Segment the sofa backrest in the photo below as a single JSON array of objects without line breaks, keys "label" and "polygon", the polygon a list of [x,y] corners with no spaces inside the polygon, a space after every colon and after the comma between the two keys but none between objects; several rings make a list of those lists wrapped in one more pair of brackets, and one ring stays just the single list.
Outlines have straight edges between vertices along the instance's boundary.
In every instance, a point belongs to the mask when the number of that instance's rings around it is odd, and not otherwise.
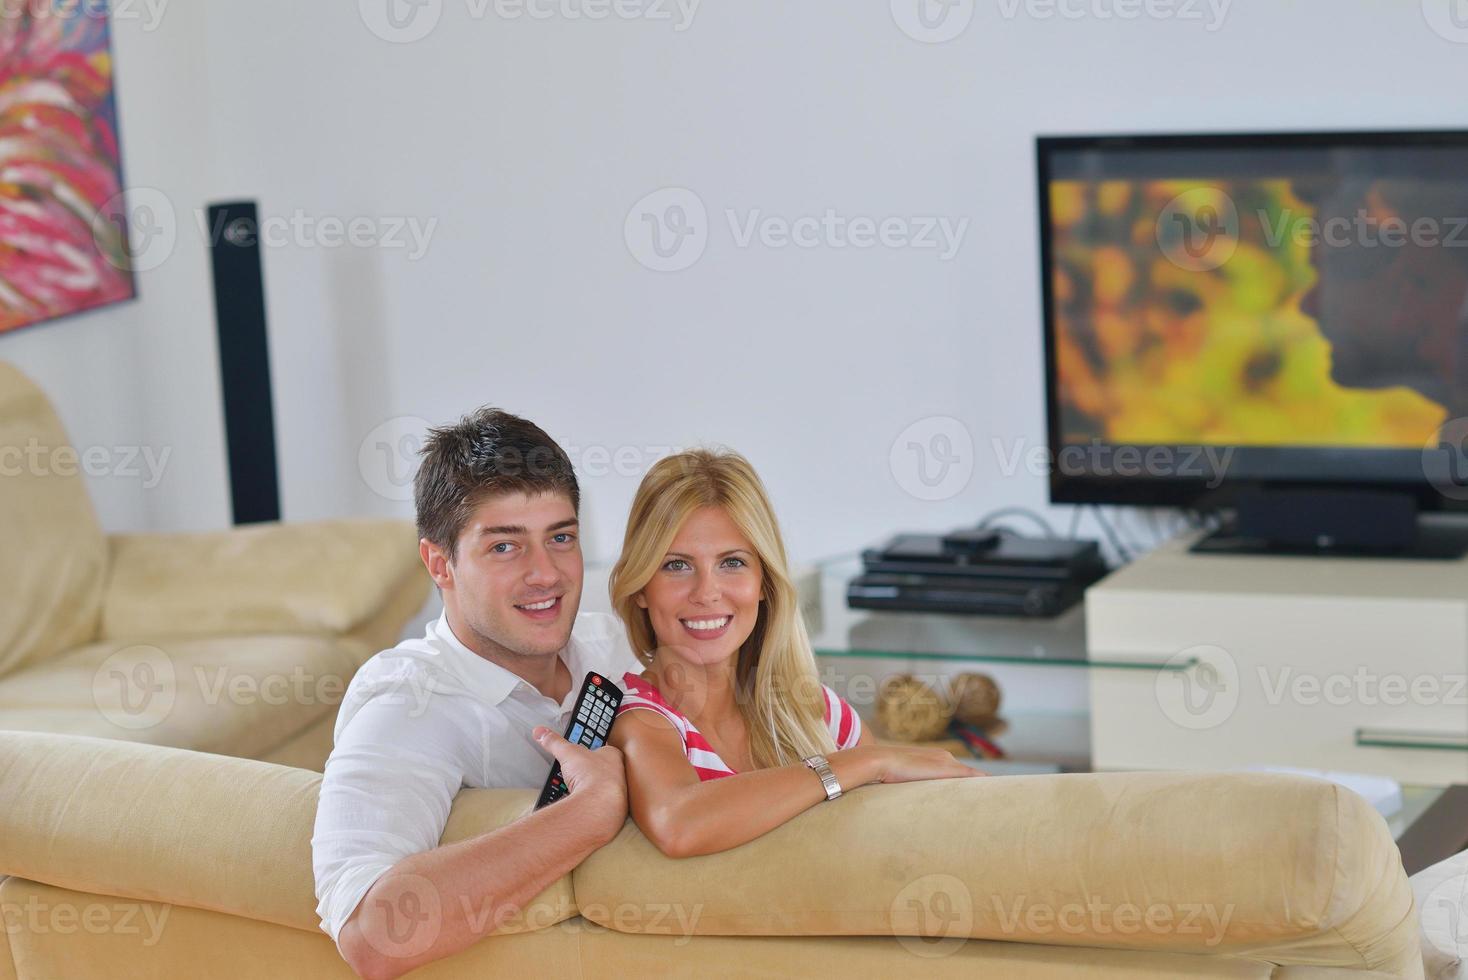
[{"label": "sofa backrest", "polygon": [[83,480],[81,461],[44,393],[14,366],[0,360],[0,591],[0,676],[93,639],[97,630],[108,558],[107,543],[99,525]]},{"label": "sofa backrest", "polygon": [[[321,925],[315,907],[311,844],[322,775],[308,770],[142,743],[38,732],[0,730],[0,872],[75,890],[200,908],[317,933]],[[457,796],[441,841],[445,844],[466,840],[511,823],[528,813],[535,791],[465,790]],[[570,875],[565,875],[497,926],[492,936],[530,932],[550,927],[577,914]],[[425,911],[449,902],[419,878],[425,889],[414,896]]]},{"label": "sofa backrest", "polygon": [[[1385,821],[1361,797],[1321,780],[1256,773],[1105,773],[920,782],[864,789],[813,810],[740,848],[682,861],[664,858],[629,821],[619,836],[501,925],[496,934],[536,932],[578,914],[600,928],[649,936],[931,936],[940,944],[906,943],[924,956],[941,956],[969,939],[1158,951],[1301,967],[1293,976],[1327,976],[1337,969],[1420,980],[1422,961],[1410,887]],[[322,775],[303,770],[146,744],[32,732],[0,731],[0,873],[84,892],[179,904],[316,931],[310,844]],[[442,842],[462,841],[506,825],[530,812],[534,790],[461,790],[454,802]],[[423,911],[451,900],[428,888],[417,895]]]}]

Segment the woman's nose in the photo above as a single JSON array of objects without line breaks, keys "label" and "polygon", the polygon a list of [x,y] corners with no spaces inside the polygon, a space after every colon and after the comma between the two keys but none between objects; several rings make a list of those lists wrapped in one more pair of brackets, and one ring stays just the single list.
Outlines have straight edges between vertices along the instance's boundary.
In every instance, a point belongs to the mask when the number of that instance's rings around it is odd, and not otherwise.
[{"label": "woman's nose", "polygon": [[693,601],[706,604],[716,601],[720,595],[717,582],[712,574],[703,573],[696,579],[692,596]]}]

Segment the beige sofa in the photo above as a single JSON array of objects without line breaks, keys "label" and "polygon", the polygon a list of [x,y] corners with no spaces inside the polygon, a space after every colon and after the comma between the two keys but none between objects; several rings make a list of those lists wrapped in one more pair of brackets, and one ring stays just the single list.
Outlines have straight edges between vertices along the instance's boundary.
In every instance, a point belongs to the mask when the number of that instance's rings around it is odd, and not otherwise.
[{"label": "beige sofa", "polygon": [[408,522],[376,521],[257,526],[215,533],[104,535],[83,484],[86,450],[73,447],[44,394],[13,366],[0,361],[0,673],[0,729],[57,732],[163,744],[320,769],[329,753],[337,704],[356,669],[379,649],[390,646],[426,597],[429,582],[419,562],[413,529]]},{"label": "beige sofa", "polygon": [[[1360,798],[1325,782],[1263,774],[1118,773],[1012,777],[863,788],[730,852],[679,861],[662,858],[630,822],[615,841],[556,883],[493,935],[414,977],[817,976],[840,977],[947,976],[1138,978],[1190,976],[1298,980],[1356,977],[1421,978],[1417,919],[1398,852],[1382,819]],[[37,733],[0,733],[0,874],[11,960],[0,964],[0,980],[350,977],[314,912],[310,841],[321,776],[306,770],[150,745]],[[465,790],[457,796],[443,840],[452,842],[501,826],[528,811],[533,792]],[[433,910],[451,899],[424,888],[398,907],[404,949],[434,929]]]}]

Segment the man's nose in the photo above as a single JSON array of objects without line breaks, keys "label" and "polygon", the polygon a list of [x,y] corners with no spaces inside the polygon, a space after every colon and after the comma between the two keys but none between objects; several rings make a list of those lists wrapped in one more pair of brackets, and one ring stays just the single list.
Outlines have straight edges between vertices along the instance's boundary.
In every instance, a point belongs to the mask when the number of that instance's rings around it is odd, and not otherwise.
[{"label": "man's nose", "polygon": [[1319,301],[1320,286],[1318,280],[1302,297],[1299,304],[1300,311],[1308,317],[1318,322],[1320,313]]},{"label": "man's nose", "polygon": [[560,574],[547,549],[543,548],[531,548],[528,555],[529,563],[526,572],[525,580],[528,585],[539,587],[548,587],[555,584],[559,580]]}]

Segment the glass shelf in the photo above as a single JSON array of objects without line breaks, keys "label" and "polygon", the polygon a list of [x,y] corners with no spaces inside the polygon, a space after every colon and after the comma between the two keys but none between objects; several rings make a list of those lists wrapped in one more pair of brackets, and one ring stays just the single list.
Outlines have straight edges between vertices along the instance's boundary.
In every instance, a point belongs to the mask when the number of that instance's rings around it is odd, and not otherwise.
[{"label": "glass shelf", "polygon": [[1468,751],[1468,733],[1420,731],[1362,728],[1355,731],[1355,744],[1359,746],[1458,751]]},{"label": "glass shelf", "polygon": [[815,652],[819,657],[916,660],[1053,666],[1090,669],[1185,670],[1197,664],[1195,657],[1171,660],[1153,655],[1093,661],[1086,655],[1084,609],[1078,604],[1055,618],[1036,618],[916,612],[871,611],[848,608],[846,601],[846,584],[862,570],[859,558],[849,557],[820,563],[820,599],[817,607],[811,595],[801,597]]},{"label": "glass shelf", "polygon": [[1390,830],[1394,840],[1399,838],[1443,795],[1445,787],[1432,787],[1408,785],[1402,787],[1403,797],[1403,804],[1401,808],[1386,818]]}]

